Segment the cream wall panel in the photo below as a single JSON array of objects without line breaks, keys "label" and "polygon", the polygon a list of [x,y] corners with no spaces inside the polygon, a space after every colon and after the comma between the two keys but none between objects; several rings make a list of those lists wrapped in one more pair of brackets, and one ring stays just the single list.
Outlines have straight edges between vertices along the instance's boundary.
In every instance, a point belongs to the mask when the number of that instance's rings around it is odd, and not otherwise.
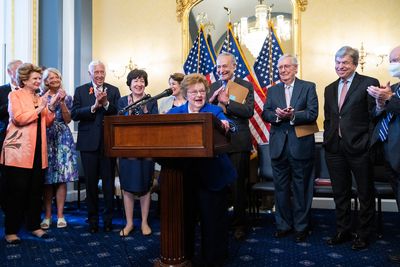
[{"label": "cream wall panel", "polygon": [[[176,0],[115,0],[111,1],[107,0],[95,0],[93,3],[93,59],[99,59],[103,61],[107,64],[123,66],[128,64],[129,59],[131,56],[133,61],[139,68],[143,68],[148,72],[149,78],[149,84],[146,91],[153,95],[158,93],[168,87],[168,77],[172,72],[182,71],[181,54],[181,25],[177,22],[176,13]],[[129,92],[126,83],[126,74],[119,80],[114,77],[110,71],[108,71],[106,80],[118,86],[121,91],[121,95],[125,95]]]},{"label": "cream wall panel", "polygon": [[[349,45],[353,47],[360,48],[362,42],[364,42],[364,47],[367,52],[379,53],[384,53],[388,54],[392,48],[400,44],[400,16],[397,14],[400,9],[400,0],[311,0],[308,5],[306,11],[301,13],[302,19],[301,29],[302,35],[302,78],[316,82],[318,94],[320,102],[320,115],[318,121],[320,126],[322,126],[323,118],[323,95],[325,87],[337,78],[334,68],[334,54],[342,45]],[[390,77],[387,72],[388,60],[386,57],[382,65],[376,67],[376,57],[372,56],[367,56],[364,71],[362,73],[360,68],[356,69],[359,73],[375,77],[382,83],[389,81],[396,82],[396,80]]]}]

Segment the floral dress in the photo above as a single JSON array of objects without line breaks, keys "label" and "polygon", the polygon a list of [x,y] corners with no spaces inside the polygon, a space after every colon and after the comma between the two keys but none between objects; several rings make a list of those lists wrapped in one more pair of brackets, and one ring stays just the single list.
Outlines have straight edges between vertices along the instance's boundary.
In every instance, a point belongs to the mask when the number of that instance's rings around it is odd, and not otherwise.
[{"label": "floral dress", "polygon": [[[77,153],[75,143],[70,129],[63,119],[60,105],[58,104],[55,109],[55,118],[54,123],[51,127],[47,128],[48,165],[45,178],[45,184],[52,184],[76,181],[78,178],[78,172]],[[65,103],[70,111],[72,107],[72,96],[65,96]],[[51,97],[49,95],[49,103]]]}]

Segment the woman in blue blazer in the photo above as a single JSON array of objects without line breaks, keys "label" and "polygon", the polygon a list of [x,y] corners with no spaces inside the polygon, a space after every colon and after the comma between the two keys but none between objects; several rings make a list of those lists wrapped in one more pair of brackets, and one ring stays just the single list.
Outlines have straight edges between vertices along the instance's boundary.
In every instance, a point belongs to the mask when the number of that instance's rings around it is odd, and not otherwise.
[{"label": "woman in blue blazer", "polygon": [[[191,259],[194,253],[194,235],[197,215],[199,215],[201,224],[202,264],[209,265],[221,265],[228,256],[228,217],[227,210],[228,206],[227,195],[227,186],[235,180],[237,175],[231,162],[226,154],[221,154],[212,158],[200,158],[187,160],[182,163],[185,177],[184,182],[185,238],[185,248],[186,256]],[[206,94],[209,89],[208,82],[204,76],[200,74],[189,74],[183,80],[181,86],[182,91],[188,102],[181,106],[173,108],[167,114],[210,112],[220,119],[225,130],[229,131],[229,122],[220,107],[206,103]]]}]

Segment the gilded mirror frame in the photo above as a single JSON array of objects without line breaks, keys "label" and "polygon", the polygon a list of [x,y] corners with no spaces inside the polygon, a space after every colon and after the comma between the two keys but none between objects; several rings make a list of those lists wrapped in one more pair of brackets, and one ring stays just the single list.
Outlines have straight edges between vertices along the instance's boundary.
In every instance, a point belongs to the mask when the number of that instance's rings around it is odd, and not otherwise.
[{"label": "gilded mirror frame", "polygon": [[[192,8],[204,0],[176,0],[176,11],[178,22],[181,22],[182,36],[182,61],[183,63],[188,54],[191,47],[190,41],[189,26],[189,15]],[[308,0],[291,0],[293,7],[293,41],[294,53],[297,57],[299,62],[301,63],[301,34],[300,29],[301,27],[300,12],[304,12],[308,3]],[[300,63],[299,74],[301,77],[301,65]]]}]

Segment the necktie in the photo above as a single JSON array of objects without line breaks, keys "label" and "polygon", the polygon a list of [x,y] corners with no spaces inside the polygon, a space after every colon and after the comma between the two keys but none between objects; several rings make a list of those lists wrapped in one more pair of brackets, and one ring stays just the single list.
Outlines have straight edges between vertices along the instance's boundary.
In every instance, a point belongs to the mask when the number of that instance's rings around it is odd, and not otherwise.
[{"label": "necktie", "polygon": [[347,80],[343,80],[343,84],[339,100],[339,105],[338,103],[339,111],[340,111],[344,102],[346,95],[348,91]]},{"label": "necktie", "polygon": [[285,95],[286,103],[287,107],[290,107],[290,103],[291,97],[290,92],[291,86],[285,85]]},{"label": "necktie", "polygon": [[[388,126],[390,122],[393,117],[393,113],[392,112],[388,112],[386,116],[381,120],[379,127],[379,137],[382,142],[383,142],[387,139],[388,135]],[[400,85],[399,85],[396,90],[396,96],[400,98]]]}]

